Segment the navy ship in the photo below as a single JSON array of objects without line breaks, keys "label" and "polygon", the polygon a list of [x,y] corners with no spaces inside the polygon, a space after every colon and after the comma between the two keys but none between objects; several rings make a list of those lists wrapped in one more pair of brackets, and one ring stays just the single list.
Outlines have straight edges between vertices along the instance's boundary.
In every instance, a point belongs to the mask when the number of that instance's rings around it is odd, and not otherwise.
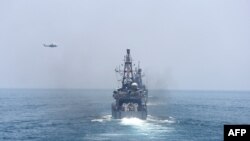
[{"label": "navy ship", "polygon": [[148,91],[146,87],[142,82],[142,70],[139,65],[133,69],[132,59],[130,53],[130,49],[127,49],[127,54],[126,54],[124,59],[123,70],[119,69],[115,69],[117,73],[121,74],[122,78],[121,80],[122,82],[121,87],[113,91],[113,97],[115,100],[111,107],[112,109],[112,117],[115,119],[127,118],[131,118],[133,117],[143,119],[145,120],[147,117],[147,109]]}]

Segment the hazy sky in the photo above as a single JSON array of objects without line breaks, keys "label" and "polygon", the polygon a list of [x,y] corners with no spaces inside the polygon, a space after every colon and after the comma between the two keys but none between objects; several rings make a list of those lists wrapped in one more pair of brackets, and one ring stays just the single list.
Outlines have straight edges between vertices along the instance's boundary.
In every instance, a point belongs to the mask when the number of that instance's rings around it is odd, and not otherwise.
[{"label": "hazy sky", "polygon": [[[149,88],[158,89],[187,89],[210,90],[250,90],[250,0],[245,0],[0,0],[0,88],[7,88],[117,88],[117,83],[114,68],[122,63],[126,48],[130,48],[132,56],[135,62],[140,60],[141,66],[146,74],[147,83]],[[58,44],[59,48],[46,48],[41,45],[44,43],[48,44],[52,42]]]}]

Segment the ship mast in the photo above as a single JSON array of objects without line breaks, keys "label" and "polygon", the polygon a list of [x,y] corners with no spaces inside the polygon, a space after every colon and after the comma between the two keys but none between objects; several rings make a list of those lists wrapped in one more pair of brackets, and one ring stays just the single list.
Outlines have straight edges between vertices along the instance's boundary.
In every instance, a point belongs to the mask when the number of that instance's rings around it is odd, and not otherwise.
[{"label": "ship mast", "polygon": [[127,89],[134,80],[133,74],[132,63],[132,59],[130,55],[130,49],[127,49],[127,53],[125,57],[124,64],[125,64],[124,67],[123,77],[122,84],[122,88],[126,88],[127,86]]}]

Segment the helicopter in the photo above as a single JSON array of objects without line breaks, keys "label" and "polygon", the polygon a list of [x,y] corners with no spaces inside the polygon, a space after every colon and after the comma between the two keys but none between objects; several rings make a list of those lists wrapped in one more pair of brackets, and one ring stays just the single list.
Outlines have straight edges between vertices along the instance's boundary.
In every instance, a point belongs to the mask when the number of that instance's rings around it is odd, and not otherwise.
[{"label": "helicopter", "polygon": [[49,48],[59,47],[57,45],[52,43],[53,44],[47,44],[49,45],[43,44],[44,47],[51,47]]}]

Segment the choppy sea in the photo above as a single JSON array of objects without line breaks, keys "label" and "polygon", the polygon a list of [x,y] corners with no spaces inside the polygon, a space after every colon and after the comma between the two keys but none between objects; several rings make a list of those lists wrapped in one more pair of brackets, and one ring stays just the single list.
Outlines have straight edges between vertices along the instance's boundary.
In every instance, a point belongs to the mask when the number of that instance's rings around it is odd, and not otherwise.
[{"label": "choppy sea", "polygon": [[250,124],[250,92],[240,92],[194,91],[179,91],[149,90],[148,116],[147,120],[142,120],[135,118],[116,120],[111,118],[112,90],[52,90],[30,89],[0,89],[0,140],[13,141],[19,140],[32,141],[128,141],[223,141],[223,124]]}]

